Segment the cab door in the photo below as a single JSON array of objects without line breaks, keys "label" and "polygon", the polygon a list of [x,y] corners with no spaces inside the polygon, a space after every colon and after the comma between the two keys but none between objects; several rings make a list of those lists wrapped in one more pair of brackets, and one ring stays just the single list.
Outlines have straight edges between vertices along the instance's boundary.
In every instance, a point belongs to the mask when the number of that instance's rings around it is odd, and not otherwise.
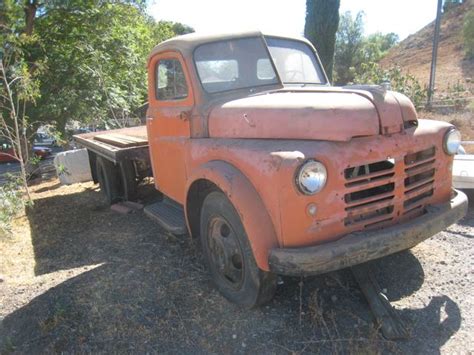
[{"label": "cab door", "polygon": [[184,203],[185,195],[186,172],[185,165],[185,151],[190,135],[190,114],[194,104],[193,93],[185,63],[180,54],[176,52],[164,52],[152,57],[148,64],[149,106],[147,113],[147,128],[151,159],[156,188],[177,202]]}]

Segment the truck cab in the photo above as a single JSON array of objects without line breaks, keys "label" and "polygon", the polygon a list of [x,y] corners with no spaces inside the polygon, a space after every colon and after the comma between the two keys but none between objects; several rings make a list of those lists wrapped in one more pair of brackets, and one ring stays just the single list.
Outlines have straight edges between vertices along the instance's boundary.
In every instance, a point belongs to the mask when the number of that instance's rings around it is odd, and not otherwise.
[{"label": "truck cab", "polygon": [[[249,307],[261,304],[271,299],[276,287],[276,275],[308,276],[345,268],[410,248],[441,231],[464,216],[467,209],[467,198],[463,193],[452,188],[452,162],[460,143],[460,133],[449,123],[419,119],[412,103],[406,96],[377,86],[334,87],[330,85],[315,49],[307,40],[265,35],[258,31],[217,35],[188,34],[162,42],[153,49],[148,60],[148,88],[149,104],[146,121],[149,154],[155,186],[177,210],[182,209],[187,231],[201,241],[204,257],[213,281],[221,293],[231,301]],[[169,213],[161,209],[163,218]]]}]

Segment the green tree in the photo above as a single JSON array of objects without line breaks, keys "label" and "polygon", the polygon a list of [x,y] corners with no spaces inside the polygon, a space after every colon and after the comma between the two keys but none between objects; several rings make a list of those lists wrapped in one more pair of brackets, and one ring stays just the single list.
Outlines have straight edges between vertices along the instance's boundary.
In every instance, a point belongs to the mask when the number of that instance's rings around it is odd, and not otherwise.
[{"label": "green tree", "polygon": [[398,43],[399,39],[398,35],[394,33],[383,34],[378,32],[363,38],[362,48],[363,54],[362,54],[364,62],[378,62],[387,54],[388,50]]},{"label": "green tree", "polygon": [[339,14],[340,0],[306,0],[306,16],[304,33],[306,38],[314,45],[317,50],[330,81],[332,77],[334,58],[335,42],[339,21]]},{"label": "green tree", "polygon": [[54,9],[45,17],[38,20],[36,25],[42,39],[42,47],[39,56],[44,58],[47,69],[41,79],[41,97],[30,112],[41,121],[55,122],[59,130],[63,132],[68,119],[88,123],[94,121],[106,121],[110,119],[112,126],[123,126],[128,119],[133,108],[139,106],[144,100],[146,93],[146,78],[145,67],[147,55],[154,44],[152,21],[144,16],[139,9],[128,4],[106,4],[95,6],[91,4],[69,9]]},{"label": "green tree", "polygon": [[394,33],[383,34],[381,33],[375,33],[368,36],[364,36],[364,12],[359,12],[354,19],[350,12],[346,12],[341,17],[338,31],[336,37],[335,64],[334,73],[336,85],[340,85],[354,82],[355,76],[363,77],[363,73],[370,63],[376,63],[382,59],[387,53],[398,41],[398,36]]},{"label": "green tree", "polygon": [[[194,29],[191,27],[184,24],[178,23],[179,22],[173,23],[173,22],[171,23],[172,29],[175,35],[182,35],[194,32]],[[161,22],[162,24],[165,22]]]},{"label": "green tree", "polygon": [[353,81],[356,68],[360,65],[363,60],[363,33],[364,35],[363,19],[364,13],[360,12],[353,19],[351,12],[346,12],[341,17],[339,28],[336,37],[335,64],[335,80],[336,84],[345,84]]},{"label": "green tree", "polygon": [[[24,55],[23,60],[27,63],[30,72],[36,75],[38,86],[38,94],[35,101],[28,101],[25,106],[27,116],[31,121],[47,123],[53,123],[60,131],[64,131],[66,123],[70,120],[76,120],[85,123],[103,121],[109,126],[122,126],[132,118],[134,109],[142,104],[146,98],[146,63],[149,52],[159,42],[176,35],[193,31],[189,26],[171,22],[156,22],[145,13],[146,1],[50,0],[41,1],[33,0],[20,1],[6,0],[9,11],[0,15],[0,24],[6,24],[1,28],[9,28],[9,39],[1,43],[3,48],[19,48]],[[12,46],[13,41],[27,37],[28,41]]]}]

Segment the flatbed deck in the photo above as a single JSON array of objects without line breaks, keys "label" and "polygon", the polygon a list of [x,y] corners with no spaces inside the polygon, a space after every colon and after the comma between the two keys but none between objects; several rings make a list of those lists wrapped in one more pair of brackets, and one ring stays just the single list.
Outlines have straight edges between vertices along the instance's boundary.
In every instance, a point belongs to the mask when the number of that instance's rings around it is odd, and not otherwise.
[{"label": "flatbed deck", "polygon": [[144,160],[149,161],[149,152],[147,131],[145,126],[139,126],[137,127],[124,128],[105,131],[100,131],[81,134],[73,136],[75,141],[85,148],[115,163],[119,163],[123,159],[134,160]]}]

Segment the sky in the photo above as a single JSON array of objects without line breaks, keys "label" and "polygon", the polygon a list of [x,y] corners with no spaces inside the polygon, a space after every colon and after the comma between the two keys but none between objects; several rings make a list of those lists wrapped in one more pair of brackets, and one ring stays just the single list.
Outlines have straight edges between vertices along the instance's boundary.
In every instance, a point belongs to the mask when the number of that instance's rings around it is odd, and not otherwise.
[{"label": "sky", "polygon": [[[303,36],[305,17],[305,0],[155,0],[149,6],[149,13],[157,20],[164,20],[185,23],[200,32],[221,32],[257,29],[267,33],[282,34],[293,36]],[[401,40],[422,28],[427,24],[435,19],[437,0],[341,0],[340,12],[351,11],[354,15],[361,10],[365,12],[365,33],[370,34],[376,32],[388,33],[393,32],[397,33]]]}]

